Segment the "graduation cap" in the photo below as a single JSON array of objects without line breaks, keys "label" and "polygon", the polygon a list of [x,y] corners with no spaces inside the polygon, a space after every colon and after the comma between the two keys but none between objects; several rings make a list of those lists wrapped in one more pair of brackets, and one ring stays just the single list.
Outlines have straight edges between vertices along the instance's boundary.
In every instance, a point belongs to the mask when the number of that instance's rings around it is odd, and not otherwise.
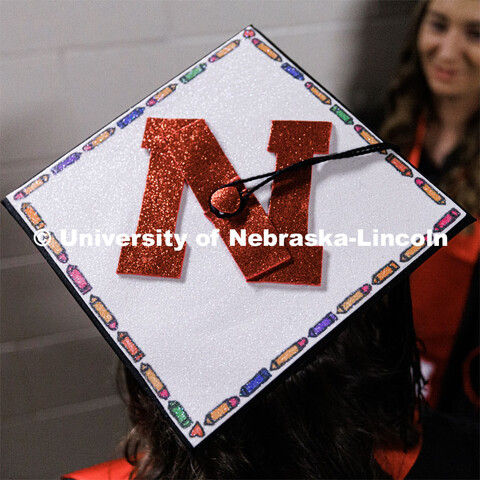
[{"label": "graduation cap", "polygon": [[471,217],[368,128],[352,112],[256,29],[250,26],[148,96],[7,196],[2,202],[36,244],[59,277],[113,349],[164,412],[185,444],[196,447],[258,396],[289,374],[305,355],[319,347],[324,339],[372,300],[430,256],[446,240],[472,221]]}]

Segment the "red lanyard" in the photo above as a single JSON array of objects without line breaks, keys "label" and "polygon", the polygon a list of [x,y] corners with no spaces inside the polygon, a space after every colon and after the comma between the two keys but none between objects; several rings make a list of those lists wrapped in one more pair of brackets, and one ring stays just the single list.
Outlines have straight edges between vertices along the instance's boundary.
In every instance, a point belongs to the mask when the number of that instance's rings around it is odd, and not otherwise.
[{"label": "red lanyard", "polygon": [[409,155],[408,160],[415,168],[419,167],[425,136],[426,130],[426,118],[424,112],[419,116],[416,132],[414,145]]}]

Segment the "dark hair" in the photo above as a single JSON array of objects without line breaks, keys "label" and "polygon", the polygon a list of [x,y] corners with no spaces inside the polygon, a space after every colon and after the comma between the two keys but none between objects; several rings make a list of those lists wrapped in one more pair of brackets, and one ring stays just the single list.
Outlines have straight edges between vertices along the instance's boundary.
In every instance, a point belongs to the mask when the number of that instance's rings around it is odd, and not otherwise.
[{"label": "dark hair", "polygon": [[[387,94],[385,120],[380,130],[382,138],[399,146],[403,155],[408,156],[414,145],[416,130],[419,118],[422,113],[426,115],[427,125],[436,118],[432,95],[423,71],[420,60],[417,45],[418,34],[431,0],[423,0],[418,3],[414,12],[405,45],[400,56],[399,66]],[[467,210],[474,214],[478,213],[479,205],[480,175],[478,164],[480,155],[479,144],[479,113],[478,108],[470,118],[467,123],[458,147],[458,163],[438,182],[438,186]]]},{"label": "dark hair", "polygon": [[[131,477],[146,479],[209,478],[390,478],[376,463],[374,453],[376,447],[408,448],[418,443],[418,434],[413,417],[420,404],[422,382],[419,359],[412,319],[408,284],[406,280],[378,302],[370,306],[339,334],[331,333],[332,338],[310,361],[271,391],[256,399],[254,404],[232,418],[215,439],[209,440],[206,447],[198,447],[192,455],[184,447],[158,407],[142,389],[126,369],[125,378],[128,392],[126,400],[133,427],[125,442],[125,455],[136,468]],[[139,450],[145,453],[139,458]]]}]

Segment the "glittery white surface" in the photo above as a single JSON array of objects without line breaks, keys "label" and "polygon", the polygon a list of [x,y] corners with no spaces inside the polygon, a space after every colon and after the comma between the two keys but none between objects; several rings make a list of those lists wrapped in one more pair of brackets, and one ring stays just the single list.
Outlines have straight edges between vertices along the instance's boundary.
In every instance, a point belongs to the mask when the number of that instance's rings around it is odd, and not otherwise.
[{"label": "glittery white surface", "polygon": [[[68,264],[77,265],[93,288],[82,297],[88,305],[90,294],[100,297],[119,322],[118,331],[127,331],[145,354],[144,362],[149,363],[167,386],[171,400],[179,401],[194,422],[200,421],[207,435],[254,397],[242,398],[239,406],[213,426],[203,426],[205,415],[224,400],[233,396],[262,368],[269,368],[272,359],[302,337],[307,337],[309,329],[359,287],[371,281],[372,275],[393,259],[402,269],[409,265],[398,262],[399,255],[407,247],[325,247],[321,287],[247,283],[223,243],[215,247],[200,247],[194,243],[197,233],[210,233],[213,227],[205,217],[188,186],[184,191],[176,232],[188,234],[188,245],[181,280],[116,275],[120,250],[118,246],[65,246],[70,261],[63,265],[53,257],[64,273]],[[306,74],[303,81],[295,79],[281,68],[282,62],[275,62],[240,34],[240,46],[213,64],[205,56],[206,70],[185,85],[175,79],[177,90],[123,129],[117,128],[116,119],[108,126],[116,128],[114,135],[55,176],[46,168],[51,180],[23,200],[14,200],[13,193],[7,197],[23,218],[21,203],[30,202],[59,239],[60,229],[75,229],[82,233],[135,233],[140,210],[148,166],[149,152],[141,148],[146,118],[204,118],[239,175],[245,177],[275,169],[275,155],[266,151],[272,120],[306,120],[329,121],[333,123],[330,151],[337,152],[367,145],[350,124],[346,125],[304,87],[305,82],[312,81]],[[423,233],[454,206],[464,216],[463,210],[447,198],[446,205],[437,205],[414,184],[414,178],[403,177],[378,152],[355,159],[340,160],[314,167],[310,208],[310,232],[342,233],[356,237],[357,229],[393,233]],[[269,186],[259,191],[257,197],[267,210],[270,191]],[[182,430],[187,440],[196,446],[201,439],[188,437],[191,427]],[[317,343],[320,337],[310,339],[302,354]],[[369,298],[386,285],[388,281],[380,286],[374,286]],[[272,381],[285,367],[272,373]],[[117,333],[106,329],[115,341]],[[81,145],[71,151],[82,152]],[[137,106],[145,107],[145,98]],[[159,401],[166,408],[168,402]]]}]

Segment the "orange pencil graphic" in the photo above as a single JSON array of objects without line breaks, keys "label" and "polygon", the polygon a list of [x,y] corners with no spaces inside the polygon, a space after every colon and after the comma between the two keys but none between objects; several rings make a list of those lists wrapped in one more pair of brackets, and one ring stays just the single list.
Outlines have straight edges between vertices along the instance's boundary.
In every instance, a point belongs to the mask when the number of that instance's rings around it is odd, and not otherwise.
[{"label": "orange pencil graphic", "polygon": [[252,43],[260,50],[274,60],[277,61],[281,62],[282,58],[273,50],[264,43],[258,39],[256,38],[252,38]]},{"label": "orange pencil graphic", "polygon": [[383,267],[377,272],[372,276],[372,283],[376,285],[380,284],[383,282],[392,275],[400,268],[398,264],[393,261],[391,261]]},{"label": "orange pencil graphic", "polygon": [[37,230],[44,228],[46,225],[45,223],[36,210],[30,203],[22,203],[21,209],[24,214],[28,219],[34,228]]},{"label": "orange pencil graphic", "polygon": [[17,192],[14,196],[14,200],[19,200],[26,197],[27,196],[35,190],[46,183],[49,179],[49,175],[48,174],[44,174],[28,185],[23,189]]},{"label": "orange pencil graphic", "polygon": [[68,257],[65,249],[64,248],[57,239],[53,233],[54,232],[49,232],[50,234],[50,239],[47,245],[48,247],[54,254],[60,262],[65,263],[68,261]]},{"label": "orange pencil graphic", "polygon": [[159,92],[150,98],[146,103],[147,106],[152,106],[161,101],[176,90],[176,84],[170,84]]},{"label": "orange pencil graphic", "polygon": [[416,178],[415,180],[415,184],[432,199],[436,203],[441,205],[445,205],[446,202],[444,197],[441,195],[429,185],[424,180],[420,178]]},{"label": "orange pencil graphic", "polygon": [[108,128],[100,134],[90,142],[84,145],[83,148],[84,151],[89,151],[93,149],[114,134],[115,130],[115,128]]},{"label": "orange pencil graphic", "polygon": [[203,437],[204,435],[204,431],[199,422],[196,422],[189,434],[190,437]]},{"label": "orange pencil graphic", "polygon": [[90,304],[95,311],[102,320],[107,326],[110,330],[116,330],[118,327],[118,322],[112,314],[107,308],[100,298],[92,295],[90,297]]},{"label": "orange pencil graphic", "polygon": [[235,396],[227,399],[208,413],[205,418],[204,425],[212,425],[216,422],[222,418],[240,403],[240,399]]},{"label": "orange pencil graphic", "polygon": [[144,357],[144,354],[139,348],[133,341],[127,332],[118,332],[117,337],[118,340],[125,349],[130,355],[133,359],[136,362],[140,360]]},{"label": "orange pencil graphic", "polygon": [[323,103],[327,105],[331,105],[331,99],[321,91],[313,84],[310,82],[306,82],[305,85],[306,88]]},{"label": "orange pencil graphic", "polygon": [[270,370],[275,370],[280,368],[286,363],[290,360],[302,350],[308,342],[307,338],[303,337],[288,348],[284,351],[271,362]]},{"label": "orange pencil graphic", "polygon": [[238,39],[230,43],[214,54],[209,58],[209,62],[213,62],[223,57],[239,46],[240,42],[240,40]]},{"label": "orange pencil graphic", "polygon": [[[354,128],[357,133],[368,143],[372,145],[375,144],[379,143],[379,142],[370,132],[360,125],[355,125]],[[382,150],[379,152],[386,154],[386,150]]]},{"label": "orange pencil graphic", "polygon": [[141,363],[141,371],[142,373],[155,390],[158,395],[163,399],[169,399],[169,392],[164,384],[157,375],[149,364]]},{"label": "orange pencil graphic", "polygon": [[343,314],[347,312],[355,305],[365,298],[370,292],[372,288],[370,284],[365,284],[354,292],[349,296],[341,303],[337,307],[337,313],[342,313]]},{"label": "orange pencil graphic", "polygon": [[400,261],[402,262],[406,262],[410,260],[420,251],[425,247],[427,243],[425,238],[424,241],[421,245],[415,246],[417,245],[412,245],[405,250],[400,254]]},{"label": "orange pencil graphic", "polygon": [[411,177],[412,177],[412,172],[410,168],[398,158],[394,155],[390,154],[384,159],[389,163],[404,176]]}]

